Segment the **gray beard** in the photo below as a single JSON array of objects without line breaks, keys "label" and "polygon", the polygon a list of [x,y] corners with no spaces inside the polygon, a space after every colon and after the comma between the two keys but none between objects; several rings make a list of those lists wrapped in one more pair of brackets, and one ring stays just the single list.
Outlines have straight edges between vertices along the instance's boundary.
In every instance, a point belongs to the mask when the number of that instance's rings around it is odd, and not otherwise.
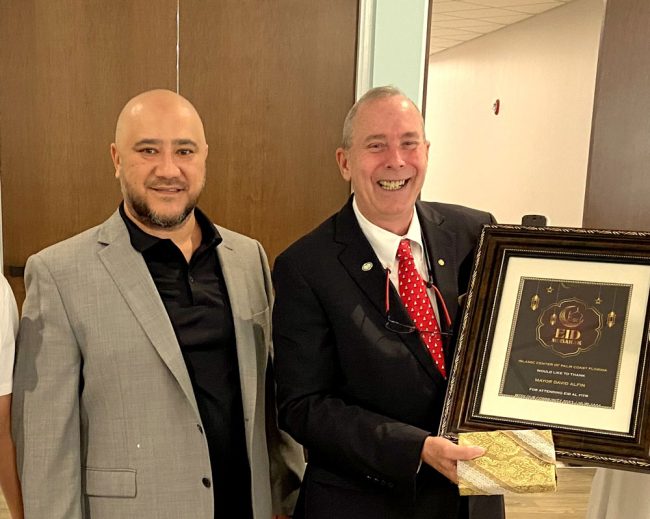
[{"label": "gray beard", "polygon": [[149,206],[141,199],[130,199],[129,201],[137,219],[146,226],[161,229],[172,229],[178,227],[185,221],[195,208],[198,200],[193,200],[186,206],[182,212],[177,215],[168,217],[162,216],[151,210]]}]

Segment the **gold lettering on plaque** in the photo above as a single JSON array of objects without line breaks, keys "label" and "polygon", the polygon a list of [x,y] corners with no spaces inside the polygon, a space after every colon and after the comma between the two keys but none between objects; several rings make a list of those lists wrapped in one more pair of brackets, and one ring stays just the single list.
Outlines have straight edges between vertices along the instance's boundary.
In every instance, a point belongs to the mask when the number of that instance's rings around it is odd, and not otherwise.
[{"label": "gold lettering on plaque", "polygon": [[603,315],[595,308],[587,305],[584,301],[574,297],[569,299],[565,299],[550,305],[543,310],[539,317],[536,332],[536,339],[544,347],[563,357],[575,356],[594,347],[599,341],[602,333],[603,323]]}]

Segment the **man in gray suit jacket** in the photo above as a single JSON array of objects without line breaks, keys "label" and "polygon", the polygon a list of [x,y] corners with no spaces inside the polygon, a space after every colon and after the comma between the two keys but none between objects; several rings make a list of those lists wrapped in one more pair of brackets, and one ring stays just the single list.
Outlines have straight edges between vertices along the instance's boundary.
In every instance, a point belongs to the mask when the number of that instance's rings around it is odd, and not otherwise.
[{"label": "man in gray suit jacket", "polygon": [[304,464],[300,448],[277,429],[274,387],[270,365],[271,343],[269,319],[272,297],[267,259],[259,242],[214,225],[195,206],[205,181],[206,140],[200,116],[187,100],[167,90],[152,90],[130,100],[120,114],[111,153],[124,198],[118,210],[102,224],[30,257],[26,267],[27,292],[18,344],[14,388],[15,435],[26,516],[32,519],[117,518],[267,519],[291,515]]}]

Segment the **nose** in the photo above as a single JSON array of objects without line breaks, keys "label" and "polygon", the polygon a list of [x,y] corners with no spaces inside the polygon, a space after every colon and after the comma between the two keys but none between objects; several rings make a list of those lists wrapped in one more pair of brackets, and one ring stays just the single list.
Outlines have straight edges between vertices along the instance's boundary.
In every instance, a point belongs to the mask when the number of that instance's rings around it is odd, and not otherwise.
[{"label": "nose", "polygon": [[165,177],[169,178],[177,176],[180,174],[180,170],[175,160],[175,154],[171,151],[164,151],[160,153],[160,161],[156,169],[156,175],[160,177]]},{"label": "nose", "polygon": [[386,164],[386,169],[400,169],[405,166],[405,162],[402,156],[402,151],[398,147],[394,147],[396,148],[389,149]]}]

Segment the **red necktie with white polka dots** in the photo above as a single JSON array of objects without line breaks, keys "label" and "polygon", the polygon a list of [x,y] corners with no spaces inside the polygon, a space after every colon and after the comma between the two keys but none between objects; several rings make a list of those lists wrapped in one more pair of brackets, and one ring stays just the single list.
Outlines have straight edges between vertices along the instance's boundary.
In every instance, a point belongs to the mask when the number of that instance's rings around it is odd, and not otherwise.
[{"label": "red necktie with white polka dots", "polygon": [[446,378],[446,374],[440,330],[424,281],[416,269],[409,240],[404,238],[399,245],[397,256],[399,264],[398,275],[400,296],[407,310],[431,356],[441,374]]}]

